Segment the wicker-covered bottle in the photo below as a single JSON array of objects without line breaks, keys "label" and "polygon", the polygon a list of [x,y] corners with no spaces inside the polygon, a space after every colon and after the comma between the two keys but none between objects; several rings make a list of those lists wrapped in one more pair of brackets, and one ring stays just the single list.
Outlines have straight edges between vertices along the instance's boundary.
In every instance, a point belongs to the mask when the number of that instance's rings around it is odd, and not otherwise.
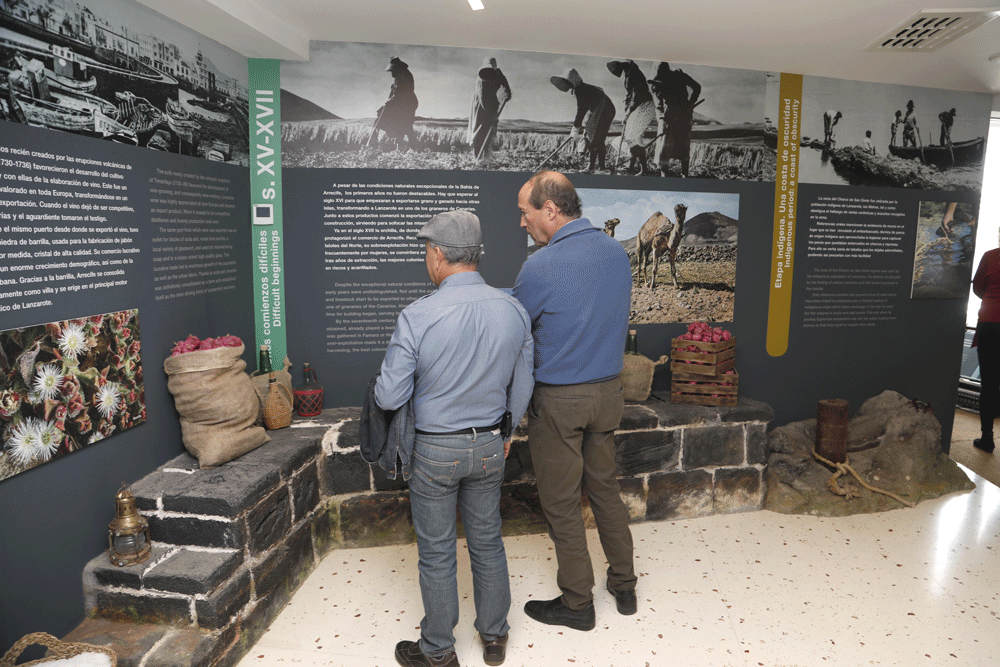
[{"label": "wicker-covered bottle", "polygon": [[303,374],[304,382],[293,389],[294,407],[297,414],[302,417],[315,416],[322,412],[324,389],[318,382],[315,370],[311,368],[309,362],[304,362],[303,367]]},{"label": "wicker-covered bottle", "polygon": [[280,429],[290,425],[292,417],[292,398],[287,389],[277,381],[273,372],[269,376],[268,392],[263,409],[265,427],[270,430]]}]

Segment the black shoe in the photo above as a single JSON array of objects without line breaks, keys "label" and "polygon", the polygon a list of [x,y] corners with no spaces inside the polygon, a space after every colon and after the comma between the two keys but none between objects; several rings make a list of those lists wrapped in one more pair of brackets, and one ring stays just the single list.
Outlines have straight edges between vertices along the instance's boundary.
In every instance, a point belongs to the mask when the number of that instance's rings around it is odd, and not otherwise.
[{"label": "black shoe", "polygon": [[591,600],[587,606],[579,610],[573,610],[564,605],[561,596],[549,601],[528,601],[524,607],[525,613],[531,618],[544,624],[565,626],[576,630],[587,631],[593,629],[596,625],[594,604]]},{"label": "black shoe", "polygon": [[480,634],[483,644],[483,659],[486,664],[492,666],[501,665],[505,659],[505,648],[508,638],[508,633],[493,640],[487,640]]},{"label": "black shoe", "polygon": [[973,443],[974,447],[979,449],[987,453],[993,453],[995,448],[995,444],[993,440],[978,439],[974,439]]},{"label": "black shoe", "polygon": [[609,581],[607,584],[607,590],[612,593],[615,599],[618,612],[623,615],[631,615],[637,613],[637,599],[634,589],[630,590],[617,591],[612,588]]},{"label": "black shoe", "polygon": [[455,651],[448,652],[436,658],[424,654],[420,648],[418,641],[399,641],[395,649],[395,656],[398,663],[403,667],[460,667]]}]

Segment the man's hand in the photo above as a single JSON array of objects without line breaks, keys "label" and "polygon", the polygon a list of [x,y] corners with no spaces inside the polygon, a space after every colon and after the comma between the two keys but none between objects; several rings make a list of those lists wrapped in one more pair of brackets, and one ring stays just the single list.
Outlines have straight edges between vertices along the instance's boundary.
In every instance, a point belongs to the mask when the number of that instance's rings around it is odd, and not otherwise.
[{"label": "man's hand", "polygon": [[510,452],[511,444],[511,440],[509,440],[504,443],[504,458],[506,459],[508,456]]}]

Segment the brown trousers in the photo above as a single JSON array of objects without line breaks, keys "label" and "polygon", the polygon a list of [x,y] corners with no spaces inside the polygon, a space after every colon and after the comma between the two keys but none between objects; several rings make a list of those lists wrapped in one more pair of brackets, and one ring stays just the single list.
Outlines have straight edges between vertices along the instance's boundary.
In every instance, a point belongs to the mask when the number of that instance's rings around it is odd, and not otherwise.
[{"label": "brown trousers", "polygon": [[582,491],[586,490],[604,552],[609,564],[607,576],[612,589],[619,590],[635,589],[636,581],[633,565],[633,544],[628,522],[628,512],[621,498],[614,454],[614,434],[620,422],[624,406],[623,392],[618,377],[607,381],[589,384],[563,385],[536,384],[529,408],[528,438],[541,503],[558,561],[557,583],[563,594],[563,601],[570,609],[581,609],[590,603],[595,579],[587,544],[581,503]]}]

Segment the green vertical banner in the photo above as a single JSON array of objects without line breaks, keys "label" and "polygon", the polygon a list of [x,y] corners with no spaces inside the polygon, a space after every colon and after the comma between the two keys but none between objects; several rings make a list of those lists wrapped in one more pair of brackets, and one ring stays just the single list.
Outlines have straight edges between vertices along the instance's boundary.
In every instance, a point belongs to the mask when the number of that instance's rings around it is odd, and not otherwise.
[{"label": "green vertical banner", "polygon": [[280,61],[272,59],[249,59],[250,123],[250,190],[256,343],[258,347],[265,344],[270,346],[272,363],[279,370],[287,353],[285,318],[285,286],[283,260],[283,230],[281,184],[280,79]]},{"label": "green vertical banner", "polygon": [[798,170],[803,76],[783,73],[780,76],[780,93],[777,129],[777,161],[775,191],[772,255],[770,276],[769,301],[766,341],[767,352],[773,357],[782,356],[787,350],[789,341],[796,226],[798,203]]}]

